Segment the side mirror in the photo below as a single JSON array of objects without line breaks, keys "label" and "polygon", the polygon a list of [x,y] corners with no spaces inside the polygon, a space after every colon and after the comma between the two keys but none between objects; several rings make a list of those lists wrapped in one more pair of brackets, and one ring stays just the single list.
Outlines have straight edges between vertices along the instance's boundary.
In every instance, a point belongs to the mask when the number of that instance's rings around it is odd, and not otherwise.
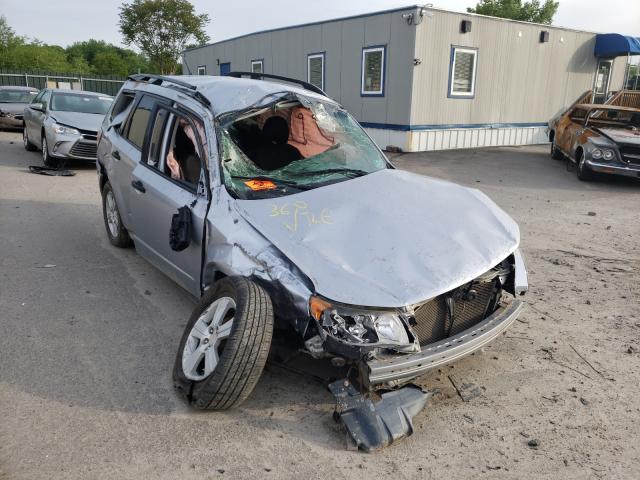
[{"label": "side mirror", "polygon": [[44,105],[41,103],[33,103],[29,105],[29,109],[30,108],[37,111],[44,112]]},{"label": "side mirror", "polygon": [[108,131],[112,130],[113,129],[119,130],[123,122],[113,122],[108,125],[107,130]]}]

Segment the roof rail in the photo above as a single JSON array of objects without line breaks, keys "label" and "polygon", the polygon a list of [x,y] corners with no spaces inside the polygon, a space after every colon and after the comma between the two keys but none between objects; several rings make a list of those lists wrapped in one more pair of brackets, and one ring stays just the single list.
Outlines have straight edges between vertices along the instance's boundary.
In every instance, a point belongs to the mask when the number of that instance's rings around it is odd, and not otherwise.
[{"label": "roof rail", "polygon": [[[128,76],[128,79],[139,82],[151,83],[151,84],[160,86],[164,83],[172,84],[175,86],[180,87],[179,90],[193,97],[208,107],[212,106],[210,102],[201,92],[198,92],[196,86],[183,81],[161,75],[149,74],[136,74]],[[187,91],[183,90],[187,88]]]},{"label": "roof rail", "polygon": [[328,95],[321,89],[314,85],[304,81],[292,78],[276,75],[263,73],[253,72],[234,71],[227,74],[226,76],[238,78],[248,77],[255,80],[262,80],[267,79],[277,80],[285,82],[297,84],[305,89],[324,96]]}]

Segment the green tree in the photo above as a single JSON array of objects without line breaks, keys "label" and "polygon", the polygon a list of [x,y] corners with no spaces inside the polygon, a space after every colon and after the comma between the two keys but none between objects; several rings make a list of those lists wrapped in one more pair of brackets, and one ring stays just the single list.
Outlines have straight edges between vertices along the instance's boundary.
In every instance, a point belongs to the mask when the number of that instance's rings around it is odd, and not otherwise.
[{"label": "green tree", "polygon": [[69,63],[73,63],[83,61],[90,66],[92,72],[101,75],[115,75],[124,76],[141,71],[147,72],[150,70],[148,61],[146,57],[129,49],[121,48],[101,40],[89,39],[88,41],[76,42],[67,48],[66,50]]},{"label": "green tree", "polygon": [[544,4],[537,0],[533,0],[523,3],[522,0],[481,0],[474,8],[467,8],[468,13],[473,13],[516,20],[545,24],[551,24],[554,16],[558,9],[559,3],[552,0],[544,0]]},{"label": "green tree", "polygon": [[105,51],[97,53],[95,57],[92,65],[95,73],[101,75],[108,75],[125,76],[129,74],[127,65],[123,58],[114,52]]},{"label": "green tree", "polygon": [[24,37],[17,36],[13,29],[8,23],[5,16],[3,14],[0,18],[0,48],[8,48],[20,44],[24,43]]},{"label": "green tree", "polygon": [[209,37],[203,29],[210,21],[208,14],[196,14],[193,5],[187,0],[134,0],[130,3],[123,3],[120,9],[120,30],[127,45],[135,45],[145,54],[161,73],[176,73],[180,54],[188,43],[195,41],[199,44],[207,43]]}]

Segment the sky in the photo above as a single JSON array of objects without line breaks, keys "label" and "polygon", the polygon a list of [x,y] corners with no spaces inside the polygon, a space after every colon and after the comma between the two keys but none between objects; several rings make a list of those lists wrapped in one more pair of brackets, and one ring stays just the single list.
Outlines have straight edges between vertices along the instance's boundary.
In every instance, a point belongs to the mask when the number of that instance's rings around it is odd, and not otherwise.
[{"label": "sky", "polygon": [[[198,13],[209,13],[211,21],[206,30],[212,42],[261,30],[383,10],[420,3],[408,0],[236,0],[228,2],[205,0],[191,0]],[[41,40],[46,43],[67,46],[74,42],[93,38],[124,46],[118,28],[118,9],[123,0],[0,0],[0,15],[4,15],[17,33]],[[603,33],[614,32],[640,37],[640,0],[559,0],[560,6],[552,24],[559,26]],[[467,6],[474,6],[477,0],[432,0],[433,6],[454,11],[465,11]]]}]

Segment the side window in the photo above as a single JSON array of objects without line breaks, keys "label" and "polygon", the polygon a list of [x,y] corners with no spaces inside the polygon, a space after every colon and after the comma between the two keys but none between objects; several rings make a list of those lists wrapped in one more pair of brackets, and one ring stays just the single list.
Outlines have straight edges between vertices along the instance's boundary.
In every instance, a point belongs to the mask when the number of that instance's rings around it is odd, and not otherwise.
[{"label": "side window", "polygon": [[325,53],[309,54],[307,60],[307,81],[311,84],[323,90],[324,90],[324,69]]},{"label": "side window", "polygon": [[368,47],[363,49],[362,56],[361,96],[384,96],[384,90],[385,54],[385,47]]},{"label": "side window", "polygon": [[571,121],[579,123],[585,122],[584,121],[586,117],[586,110],[582,109],[575,109],[569,114]]},{"label": "side window", "polygon": [[131,105],[134,99],[133,93],[127,92],[122,92],[116,99],[113,104],[111,111],[109,120],[111,121],[119,115],[126,111]]},{"label": "side window", "polygon": [[473,98],[475,93],[475,84],[477,61],[477,49],[471,48],[452,47],[448,96],[451,98]]},{"label": "side window", "polygon": [[41,91],[40,91],[31,103],[40,103],[42,102],[42,98],[44,94],[47,91],[43,90]]},{"label": "side window", "polygon": [[50,91],[46,91],[42,97],[40,101],[43,105],[45,109],[48,109],[50,98],[51,100],[51,93]]},{"label": "side window", "polygon": [[264,60],[261,59],[257,60],[252,60],[251,63],[251,72],[256,73],[263,73],[263,61]]},{"label": "side window", "polygon": [[165,137],[167,121],[169,117],[169,112],[165,109],[162,108],[157,110],[155,115],[153,127],[149,142],[147,165],[164,172],[164,163],[162,153],[163,141]]},{"label": "side window", "polygon": [[131,143],[141,150],[144,144],[145,135],[154,103],[153,99],[147,96],[143,96],[130,118],[125,136]]},{"label": "side window", "polygon": [[171,114],[167,124],[167,130],[165,146],[163,173],[169,177],[182,183],[192,189],[196,188],[201,177],[202,165],[201,161],[205,135],[202,122],[182,115]]}]

